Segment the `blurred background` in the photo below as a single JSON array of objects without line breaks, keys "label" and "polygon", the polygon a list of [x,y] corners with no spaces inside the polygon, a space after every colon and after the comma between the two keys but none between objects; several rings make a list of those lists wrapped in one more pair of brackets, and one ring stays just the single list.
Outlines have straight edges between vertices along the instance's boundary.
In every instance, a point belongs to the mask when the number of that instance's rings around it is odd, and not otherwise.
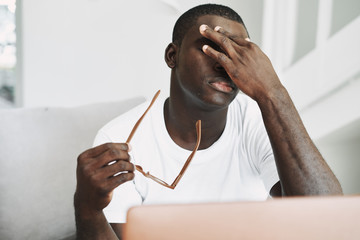
[{"label": "blurred background", "polygon": [[0,108],[71,107],[101,102],[117,101],[136,96],[152,97],[157,89],[162,89],[164,94],[168,94],[170,72],[164,61],[164,51],[171,38],[173,25],[181,13],[196,5],[207,2],[213,2],[230,6],[241,15],[248,29],[252,41],[258,44],[270,58],[277,72],[293,99],[312,138],[342,183],[345,193],[349,194],[360,193],[360,16],[360,0],[235,0],[231,1],[165,0],[147,0],[129,1],[107,0],[0,0]]}]

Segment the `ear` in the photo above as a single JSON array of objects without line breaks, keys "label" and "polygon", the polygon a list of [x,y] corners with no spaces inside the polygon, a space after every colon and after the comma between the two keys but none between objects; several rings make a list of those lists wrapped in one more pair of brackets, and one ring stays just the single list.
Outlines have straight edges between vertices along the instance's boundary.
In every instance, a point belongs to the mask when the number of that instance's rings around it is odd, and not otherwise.
[{"label": "ear", "polygon": [[173,69],[176,65],[176,58],[178,50],[178,46],[173,43],[170,43],[167,47],[165,51],[165,61],[167,64],[169,68]]}]

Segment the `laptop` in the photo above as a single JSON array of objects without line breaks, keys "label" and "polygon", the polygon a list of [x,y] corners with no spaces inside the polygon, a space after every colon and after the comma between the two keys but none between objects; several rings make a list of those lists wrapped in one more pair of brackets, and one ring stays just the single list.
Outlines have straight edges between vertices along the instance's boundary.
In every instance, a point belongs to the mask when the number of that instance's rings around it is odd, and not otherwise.
[{"label": "laptop", "polygon": [[243,202],[169,205],[147,205],[131,208],[127,215],[127,222],[124,226],[123,239],[128,240],[188,240],[193,239],[202,240],[262,239],[290,240],[319,239],[324,240],[355,239],[360,240],[360,196],[341,196],[339,197],[294,197],[268,200],[263,202]]}]

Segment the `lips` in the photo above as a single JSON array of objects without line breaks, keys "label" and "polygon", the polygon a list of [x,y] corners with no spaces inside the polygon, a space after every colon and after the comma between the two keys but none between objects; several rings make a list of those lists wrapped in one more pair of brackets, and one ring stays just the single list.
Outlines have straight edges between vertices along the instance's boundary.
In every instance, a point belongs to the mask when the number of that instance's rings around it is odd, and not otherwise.
[{"label": "lips", "polygon": [[210,86],[217,90],[221,92],[228,93],[232,92],[235,88],[234,84],[228,80],[224,78],[221,77],[219,77],[214,80],[214,81],[209,82]]}]

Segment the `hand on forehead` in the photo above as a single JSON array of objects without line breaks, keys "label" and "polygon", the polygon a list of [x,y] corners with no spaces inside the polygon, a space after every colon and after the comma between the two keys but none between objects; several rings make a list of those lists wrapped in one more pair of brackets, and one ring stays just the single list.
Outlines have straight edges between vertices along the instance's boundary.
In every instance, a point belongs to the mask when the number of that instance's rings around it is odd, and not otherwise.
[{"label": "hand on forehead", "polygon": [[219,28],[220,27],[227,32],[227,36],[231,38],[234,37],[248,38],[248,34],[243,24],[220,16],[210,15],[205,15],[198,18],[197,22],[198,30],[200,26],[205,25],[214,30],[218,30]]},{"label": "hand on forehead", "polygon": [[250,40],[247,35],[248,34],[244,35],[242,31],[238,32],[234,32],[234,31],[231,32],[227,30],[221,26],[218,25],[213,28],[205,24],[201,24],[199,28],[199,31],[202,36],[210,40],[215,43],[223,49],[225,48],[229,48],[231,44],[237,43],[235,44],[241,45],[243,44],[245,39],[248,43]]}]

